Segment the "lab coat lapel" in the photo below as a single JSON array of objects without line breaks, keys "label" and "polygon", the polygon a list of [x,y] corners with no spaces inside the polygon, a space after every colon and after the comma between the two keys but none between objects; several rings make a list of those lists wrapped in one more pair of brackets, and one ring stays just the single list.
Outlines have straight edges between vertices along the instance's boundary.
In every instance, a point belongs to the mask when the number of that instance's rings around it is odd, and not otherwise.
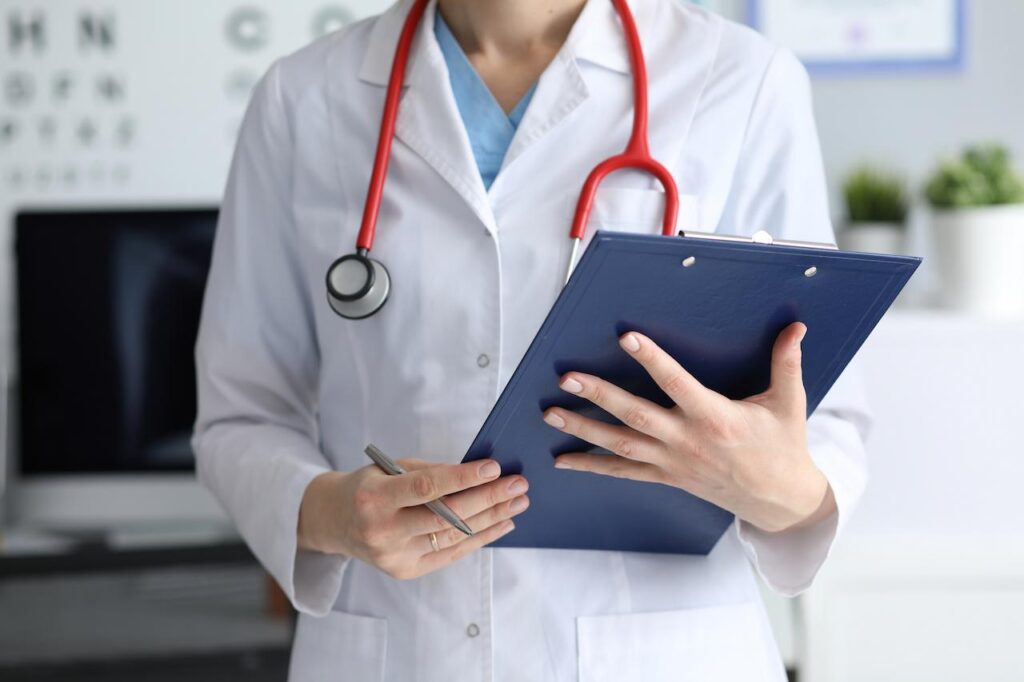
[{"label": "lab coat lapel", "polygon": [[[545,134],[570,115],[590,94],[576,59],[578,45],[584,42],[597,20],[605,20],[601,6],[605,4],[614,11],[610,2],[588,2],[578,18],[564,44],[542,75],[521,122],[506,153],[502,166],[502,171],[516,161],[529,147],[543,138]],[[500,173],[491,189],[492,193],[499,189],[503,177]],[[628,73],[628,60],[625,68]]]},{"label": "lab coat lapel", "polygon": [[[611,2],[604,0],[591,0],[584,7],[563,46],[542,76],[525,115],[504,159],[503,168],[507,167],[591,96],[580,62],[590,63],[623,74],[623,82],[628,88],[630,69],[629,56],[619,18]],[[632,3],[631,7],[642,36],[646,33],[647,7],[650,3]]]},{"label": "lab coat lapel", "polygon": [[[589,92],[578,67],[574,59],[561,51],[544,72],[533,95],[522,120],[507,150],[502,165],[502,171],[519,158],[529,147],[542,139],[545,134],[573,112],[578,106],[588,98]],[[500,172],[491,188],[492,193],[502,184],[502,176]]]},{"label": "lab coat lapel", "polygon": [[[610,98],[613,94],[596,90],[587,82],[599,70],[621,74],[621,90],[613,95],[632,98],[632,69],[623,27],[612,2],[604,0],[590,0],[575,23],[563,47],[541,78],[532,100],[506,155],[502,169],[511,164],[591,96]],[[632,0],[629,3],[640,35],[648,70],[651,107],[649,131],[651,147],[655,157],[664,164],[671,164],[680,154],[710,71],[710,61],[696,51],[717,50],[717,37],[709,39],[706,25],[693,23],[681,35],[667,36],[657,30],[657,11],[665,11],[661,3]],[[684,98],[685,105],[671,110],[671,125],[659,125],[662,121],[658,110],[657,83],[658,75],[671,70],[673,83],[686,89],[691,94]],[[663,63],[659,58],[661,42],[665,40],[684,41],[695,50],[693,59],[685,63]],[[492,195],[498,189],[502,178],[500,174],[491,189]],[[582,126],[594,125],[592,120]]]},{"label": "lab coat lapel", "polygon": [[[401,98],[396,126],[396,138],[416,153],[447,182],[466,203],[489,231],[496,232],[496,222],[459,112],[452,92],[444,59],[433,33],[433,25],[436,9],[436,0],[427,7],[411,49],[405,80],[406,90]],[[360,74],[362,80],[386,87],[398,36],[411,3],[407,0],[394,5],[375,26]]]}]

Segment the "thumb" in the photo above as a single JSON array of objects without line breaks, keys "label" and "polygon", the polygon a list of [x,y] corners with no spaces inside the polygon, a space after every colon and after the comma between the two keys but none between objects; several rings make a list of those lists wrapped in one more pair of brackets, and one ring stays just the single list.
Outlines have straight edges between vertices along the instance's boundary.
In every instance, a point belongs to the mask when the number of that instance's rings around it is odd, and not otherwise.
[{"label": "thumb", "polygon": [[807,331],[806,325],[798,322],[788,326],[779,334],[773,347],[770,384],[769,392],[775,405],[787,414],[798,415],[802,418],[806,416],[806,397],[802,377],[802,358],[801,343]]}]

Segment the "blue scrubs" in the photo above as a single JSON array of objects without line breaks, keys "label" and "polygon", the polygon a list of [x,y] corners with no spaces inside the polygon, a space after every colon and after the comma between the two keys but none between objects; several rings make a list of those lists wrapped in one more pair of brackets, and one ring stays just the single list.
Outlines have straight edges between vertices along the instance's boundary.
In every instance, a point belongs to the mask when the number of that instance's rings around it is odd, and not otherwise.
[{"label": "blue scrubs", "polygon": [[485,187],[489,189],[499,170],[511,141],[532,97],[536,84],[532,86],[510,113],[506,114],[471,64],[440,14],[436,13],[434,31],[446,63],[455,100],[468,135],[473,154]]}]

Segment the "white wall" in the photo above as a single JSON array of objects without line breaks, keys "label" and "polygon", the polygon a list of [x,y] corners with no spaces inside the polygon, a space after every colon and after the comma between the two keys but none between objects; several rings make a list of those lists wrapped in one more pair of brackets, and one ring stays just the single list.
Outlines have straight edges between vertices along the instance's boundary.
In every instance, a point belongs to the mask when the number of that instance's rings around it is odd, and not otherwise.
[{"label": "white wall", "polygon": [[[1024,39],[1020,36],[1024,25],[1024,0],[968,0],[966,58],[962,70],[951,72],[821,76],[813,77],[816,114],[828,174],[834,197],[843,176],[852,165],[864,160],[885,162],[919,183],[940,155],[956,153],[967,142],[999,140],[1010,145],[1019,164],[1024,164]],[[833,209],[841,215],[841,204],[834,200]]]},{"label": "white wall", "polygon": [[[1009,145],[1019,165],[1024,167],[1024,38],[1024,0],[967,0],[965,63],[957,70],[832,74],[812,74],[816,115],[836,218],[843,214],[838,188],[851,166],[863,161],[880,162],[906,175],[917,189],[940,156],[957,153],[963,145],[973,142],[1001,141]],[[735,20],[746,21],[746,0],[704,0],[697,3],[708,6]]]}]

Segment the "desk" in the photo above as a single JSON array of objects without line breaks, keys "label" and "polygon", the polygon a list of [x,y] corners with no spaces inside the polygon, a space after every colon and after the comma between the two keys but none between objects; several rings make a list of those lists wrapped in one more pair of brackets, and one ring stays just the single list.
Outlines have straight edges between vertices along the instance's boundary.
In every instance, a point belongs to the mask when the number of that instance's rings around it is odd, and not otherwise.
[{"label": "desk", "polygon": [[115,549],[98,542],[75,543],[63,548],[56,544],[13,542],[0,555],[0,658],[0,679],[172,679],[171,672],[193,680],[273,679],[271,671],[280,679],[291,637],[291,619],[273,616],[267,609],[267,577],[247,547],[236,538],[229,541]]},{"label": "desk", "polygon": [[253,564],[256,560],[245,544],[240,541],[201,545],[139,548],[123,550],[113,549],[103,543],[84,543],[68,551],[54,552],[24,552],[10,553],[0,549],[0,580],[74,574],[123,572],[150,569],[188,566]]}]

